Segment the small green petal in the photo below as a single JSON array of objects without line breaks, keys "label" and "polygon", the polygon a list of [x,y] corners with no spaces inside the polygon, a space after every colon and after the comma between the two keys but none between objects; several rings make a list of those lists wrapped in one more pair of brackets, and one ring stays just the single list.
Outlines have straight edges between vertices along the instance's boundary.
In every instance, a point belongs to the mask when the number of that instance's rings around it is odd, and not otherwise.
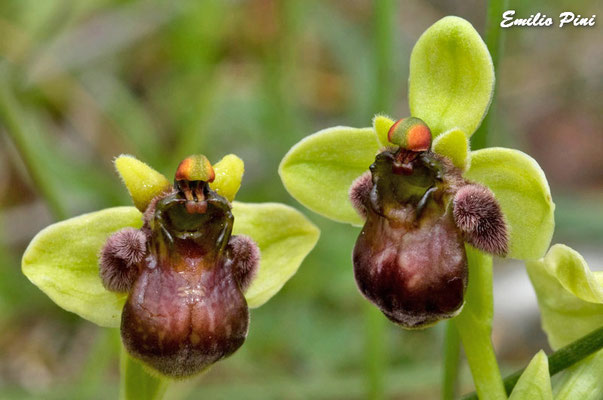
[{"label": "small green petal", "polygon": [[552,349],[558,349],[580,338],[603,325],[603,272],[591,272],[583,258],[574,250],[564,245],[557,244],[552,247],[545,257],[539,260],[526,262],[527,271],[535,289],[541,312],[542,326],[547,335]]},{"label": "small green petal", "polygon": [[577,399],[584,400],[599,400],[603,398],[603,386],[601,383],[601,377],[603,377],[603,349],[558,374],[555,384],[554,391],[555,400],[573,400]]},{"label": "small green petal", "polygon": [[98,255],[108,236],[125,227],[141,228],[142,224],[141,214],[135,207],[115,207],[76,217],[51,225],[37,234],[26,249],[22,261],[22,271],[26,277],[61,307],[103,327],[119,327],[121,312],[127,295],[110,292],[104,289],[99,276]]},{"label": "small green petal", "polygon": [[257,244],[261,250],[260,268],[245,295],[249,306],[253,308],[261,306],[279,291],[289,278],[293,276],[306,256],[315,245],[320,235],[320,230],[302,214],[293,208],[279,203],[268,203],[254,204],[234,202],[232,211],[235,219],[233,234],[242,234],[251,237]]},{"label": "small green petal", "polygon": [[508,400],[552,400],[553,398],[549,372],[548,359],[544,352],[541,349],[533,358],[519,379]]},{"label": "small green petal", "polygon": [[450,159],[455,166],[463,171],[469,168],[470,163],[469,142],[467,137],[463,132],[463,131],[457,128],[453,128],[439,135],[432,143],[432,150],[437,153]]},{"label": "small green petal", "polygon": [[391,144],[388,139],[388,132],[391,127],[395,122],[395,121],[385,115],[381,115],[377,114],[373,119],[373,127],[377,135],[379,141],[382,146],[390,146]]},{"label": "small green petal", "polygon": [[215,173],[215,180],[209,186],[220,195],[226,197],[229,201],[233,201],[241,185],[242,178],[244,173],[244,163],[240,158],[233,154],[229,154],[224,157],[217,163],[213,166]]},{"label": "small green petal", "polygon": [[488,148],[471,152],[471,164],[469,170],[464,175],[467,179],[481,183],[487,186],[492,190],[501,206],[510,232],[509,252],[508,257],[519,259],[536,259],[542,257],[548,248],[554,231],[554,204],[551,197],[549,186],[543,171],[535,160],[524,153],[517,150],[501,148]]},{"label": "small green petal", "polygon": [[450,16],[440,20],[430,27],[418,40],[411,53],[409,85],[409,103],[411,115],[425,121],[430,128],[434,138],[447,130],[457,127],[470,137],[479,126],[487,111],[491,101],[495,80],[492,60],[485,44],[477,32],[469,22],[461,18]]},{"label": "small green petal", "polygon": [[132,199],[135,205],[140,211],[144,211],[152,199],[159,194],[169,189],[171,185],[167,178],[144,163],[132,156],[128,155],[121,155],[115,159],[114,163],[117,170],[129,192]]},{"label": "small green petal", "polygon": [[365,128],[335,127],[320,131],[307,137],[292,147],[282,160],[279,169],[279,173],[285,187],[292,196],[302,204],[311,210],[335,221],[359,225],[363,222],[351,205],[348,196],[349,189],[353,181],[368,169],[380,147],[378,140],[372,128]]}]

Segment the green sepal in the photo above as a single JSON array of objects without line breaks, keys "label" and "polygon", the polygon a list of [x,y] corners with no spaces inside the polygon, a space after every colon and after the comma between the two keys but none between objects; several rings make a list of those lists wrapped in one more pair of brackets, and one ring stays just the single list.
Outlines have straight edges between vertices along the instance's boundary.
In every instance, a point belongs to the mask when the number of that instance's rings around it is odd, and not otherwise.
[{"label": "green sepal", "polygon": [[127,295],[107,291],[103,286],[99,274],[98,255],[108,236],[125,227],[141,228],[142,224],[142,214],[134,207],[116,207],[78,216],[49,226],[37,234],[26,249],[22,259],[22,271],[26,277],[61,307],[103,327],[119,327],[121,312]]},{"label": "green sepal", "polygon": [[235,220],[233,231],[234,235],[241,234],[249,236],[257,243],[261,252],[260,267],[258,272],[245,294],[249,307],[255,308],[261,306],[279,291],[282,287],[295,273],[308,253],[313,249],[320,235],[320,230],[302,214],[293,208],[279,203],[263,203],[257,204],[243,203],[234,201],[232,210]]},{"label": "green sepal", "polygon": [[143,212],[154,197],[169,189],[172,186],[165,176],[158,172],[141,161],[132,156],[123,154],[114,159],[114,165],[129,193],[136,207]]},{"label": "green sepal", "polygon": [[509,229],[510,236],[508,257],[527,260],[541,258],[548,248],[554,231],[554,204],[552,200],[549,186],[543,171],[535,160],[521,151],[503,148],[488,148],[471,152],[471,165],[463,177],[483,184],[492,190],[502,209]]},{"label": "green sepal", "polygon": [[409,105],[412,116],[422,119],[430,128],[434,138],[447,130],[457,127],[470,137],[480,125],[489,107],[492,97],[495,79],[492,59],[485,44],[477,32],[469,22],[459,17],[448,16],[435,23],[423,33],[412,50],[410,62],[409,91]]},{"label": "green sepal", "polygon": [[279,173],[286,189],[295,199],[311,210],[335,221],[349,223],[355,225],[361,225],[363,221],[353,208],[349,200],[348,193],[352,182],[369,168],[373,162],[380,146],[373,128],[365,128],[335,127],[320,131],[305,138],[290,149],[281,162],[279,169]]},{"label": "green sepal", "polygon": [[545,353],[541,350],[532,359],[525,370],[520,377],[511,394],[508,400],[552,400],[553,397],[549,372],[548,359]]}]

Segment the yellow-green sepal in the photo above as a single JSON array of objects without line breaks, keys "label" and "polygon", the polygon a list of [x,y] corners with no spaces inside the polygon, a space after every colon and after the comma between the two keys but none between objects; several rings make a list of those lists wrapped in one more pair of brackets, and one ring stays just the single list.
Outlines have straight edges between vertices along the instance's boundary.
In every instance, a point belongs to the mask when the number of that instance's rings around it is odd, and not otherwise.
[{"label": "yellow-green sepal", "polygon": [[35,236],[27,248],[22,259],[22,271],[27,278],[62,308],[103,327],[119,327],[122,309],[127,296],[126,294],[107,291],[103,286],[99,275],[98,255],[108,236],[125,227],[141,228],[142,224],[142,214],[134,207],[116,207],[78,216],[52,225],[44,229]]},{"label": "yellow-green sepal", "polygon": [[409,92],[409,105],[412,116],[422,119],[430,128],[434,138],[451,128],[459,127],[469,138],[480,125],[490,105],[495,81],[493,63],[487,47],[477,32],[469,22],[459,17],[449,16],[436,22],[422,34],[412,50],[410,61]]},{"label": "yellow-green sepal", "polygon": [[555,206],[552,200],[549,186],[543,171],[535,160],[526,154],[518,150],[502,148],[488,148],[471,152],[471,163],[469,168],[463,176],[469,180],[479,182],[491,189],[500,205],[506,220],[509,231],[509,252],[507,256],[511,258],[527,260],[537,259],[543,256],[550,244],[554,228],[554,212]]},{"label": "yellow-green sepal", "polygon": [[379,149],[380,145],[373,128],[332,127],[318,132],[305,138],[290,149],[281,162],[279,172],[282,182],[289,193],[302,204],[311,210],[335,221],[349,223],[355,225],[360,225],[364,222],[353,208],[349,200],[348,194],[350,187],[354,180],[365,172],[373,162]]},{"label": "yellow-green sepal", "polygon": [[278,203],[261,203],[257,204],[245,203],[234,201],[232,211],[235,218],[233,235],[242,234],[251,237],[256,243],[260,249],[261,254],[259,271],[245,294],[249,306],[253,308],[261,306],[279,291],[282,287],[295,273],[308,253],[313,249],[320,235],[320,230],[302,214],[294,208]]},{"label": "yellow-green sepal", "polygon": [[154,197],[169,189],[172,186],[166,177],[141,161],[130,155],[123,154],[117,157],[114,161],[114,165],[129,193],[136,207],[143,212]]}]

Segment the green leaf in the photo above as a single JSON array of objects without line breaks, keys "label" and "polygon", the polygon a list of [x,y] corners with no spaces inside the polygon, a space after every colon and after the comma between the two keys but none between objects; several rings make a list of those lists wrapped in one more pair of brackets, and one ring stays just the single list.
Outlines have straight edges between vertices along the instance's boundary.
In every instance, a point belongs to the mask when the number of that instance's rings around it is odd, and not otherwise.
[{"label": "green leaf", "polygon": [[226,197],[229,201],[233,201],[241,185],[242,178],[244,173],[244,163],[240,158],[233,154],[229,154],[224,157],[217,163],[213,167],[215,174],[215,180],[209,186],[220,195]]},{"label": "green leaf", "polygon": [[141,214],[135,207],[117,207],[79,216],[51,225],[37,234],[26,249],[22,261],[22,270],[29,280],[44,292],[59,306],[103,327],[119,327],[121,312],[127,295],[110,292],[104,288],[99,277],[98,254],[109,235],[125,227],[141,228],[142,224]]},{"label": "green leaf", "polygon": [[129,192],[132,199],[136,207],[143,212],[154,197],[170,188],[170,184],[166,177],[149,166],[130,155],[121,155],[115,159],[114,163],[117,170]]},{"label": "green leaf", "polygon": [[253,308],[259,307],[280,290],[287,280],[293,276],[306,256],[315,245],[320,235],[320,230],[302,214],[293,208],[279,203],[268,203],[254,204],[234,202],[232,211],[235,219],[233,234],[243,234],[251,237],[258,245],[261,251],[260,267],[258,273],[245,294],[249,306]]},{"label": "green leaf", "polygon": [[388,139],[388,132],[391,127],[395,122],[394,120],[384,115],[377,114],[373,119],[373,128],[377,135],[380,145],[385,146],[392,145]]},{"label": "green leaf", "polygon": [[170,382],[167,378],[163,377],[156,373],[152,373],[149,368],[145,368],[141,363],[130,356],[122,345],[120,356],[120,400],[158,400],[162,399]]},{"label": "green leaf", "polygon": [[561,372],[556,381],[554,387],[555,400],[572,400],[576,399],[585,400],[599,400],[603,398],[603,386],[600,381],[603,374],[603,349],[596,353],[567,369]]},{"label": "green leaf", "polygon": [[462,18],[450,16],[441,19],[424,32],[415,45],[411,54],[409,85],[409,103],[411,115],[425,121],[430,128],[434,137],[452,128],[457,127],[470,137],[480,125],[487,111],[491,101],[495,80],[492,60],[485,44],[471,24]]},{"label": "green leaf", "polygon": [[528,273],[536,292],[540,308],[543,328],[547,335],[552,348],[556,349],[564,346],[578,339],[603,325],[603,272],[591,272],[583,258],[572,249],[564,245],[557,244],[553,246],[543,259],[526,263]]},{"label": "green leaf", "polygon": [[459,128],[453,128],[436,137],[432,144],[432,150],[436,153],[449,158],[456,167],[464,171],[469,167],[470,161],[469,142],[466,135]]},{"label": "green leaf", "polygon": [[549,186],[543,171],[535,160],[529,156],[517,150],[501,148],[488,148],[471,152],[471,164],[469,170],[464,175],[466,179],[479,182],[489,187],[494,193],[504,213],[510,233],[510,244],[508,257],[519,259],[536,259],[542,257],[548,248],[554,229],[554,204],[551,197]]},{"label": "green leaf", "polygon": [[284,157],[279,168],[279,173],[285,187],[292,196],[309,209],[335,221],[361,225],[363,221],[352,207],[348,197],[348,191],[353,181],[368,169],[380,147],[373,128],[365,128],[361,129],[346,127],[335,127],[320,131],[307,137],[295,145]]},{"label": "green leaf", "polygon": [[597,279],[594,273],[590,271],[589,267],[584,259],[579,253],[567,246],[558,244],[551,247],[543,261],[548,272],[555,277],[564,288],[577,297],[587,302],[603,304],[603,285]]},{"label": "green leaf", "polygon": [[553,398],[549,373],[548,360],[546,355],[541,349],[533,358],[519,379],[508,400],[552,400]]}]

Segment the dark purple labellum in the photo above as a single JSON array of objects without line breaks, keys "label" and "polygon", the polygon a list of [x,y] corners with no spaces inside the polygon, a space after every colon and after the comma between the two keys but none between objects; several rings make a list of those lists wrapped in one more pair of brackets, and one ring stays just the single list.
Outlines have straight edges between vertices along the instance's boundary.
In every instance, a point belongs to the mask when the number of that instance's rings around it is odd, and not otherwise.
[{"label": "dark purple labellum", "polygon": [[355,276],[360,291],[390,319],[406,328],[420,328],[455,315],[462,307],[468,272],[463,233],[456,227],[451,202],[461,175],[456,174],[448,175],[449,163],[431,152],[410,152],[403,149],[387,149],[378,155],[368,174],[360,178],[351,188],[351,198],[360,203],[355,205],[366,218],[365,224],[357,240],[353,254]]},{"label": "dark purple labellum", "polygon": [[230,355],[242,345],[246,338],[249,322],[249,311],[243,292],[257,268],[259,253],[255,243],[248,238],[239,236],[231,237],[233,218],[228,201],[211,190],[205,182],[198,181],[176,186],[177,190],[154,200],[145,213],[145,224],[140,232],[146,239],[145,257],[140,260],[124,260],[115,264],[104,264],[105,260],[115,259],[119,257],[111,243],[118,242],[124,231],[117,232],[109,239],[101,255],[101,275],[107,288],[116,280],[106,278],[125,275],[114,271],[129,267],[137,270],[133,282],[118,286],[129,288],[129,295],[122,314],[121,333],[123,342],[128,352],[162,374],[174,377],[184,377],[199,373],[217,361]]}]

